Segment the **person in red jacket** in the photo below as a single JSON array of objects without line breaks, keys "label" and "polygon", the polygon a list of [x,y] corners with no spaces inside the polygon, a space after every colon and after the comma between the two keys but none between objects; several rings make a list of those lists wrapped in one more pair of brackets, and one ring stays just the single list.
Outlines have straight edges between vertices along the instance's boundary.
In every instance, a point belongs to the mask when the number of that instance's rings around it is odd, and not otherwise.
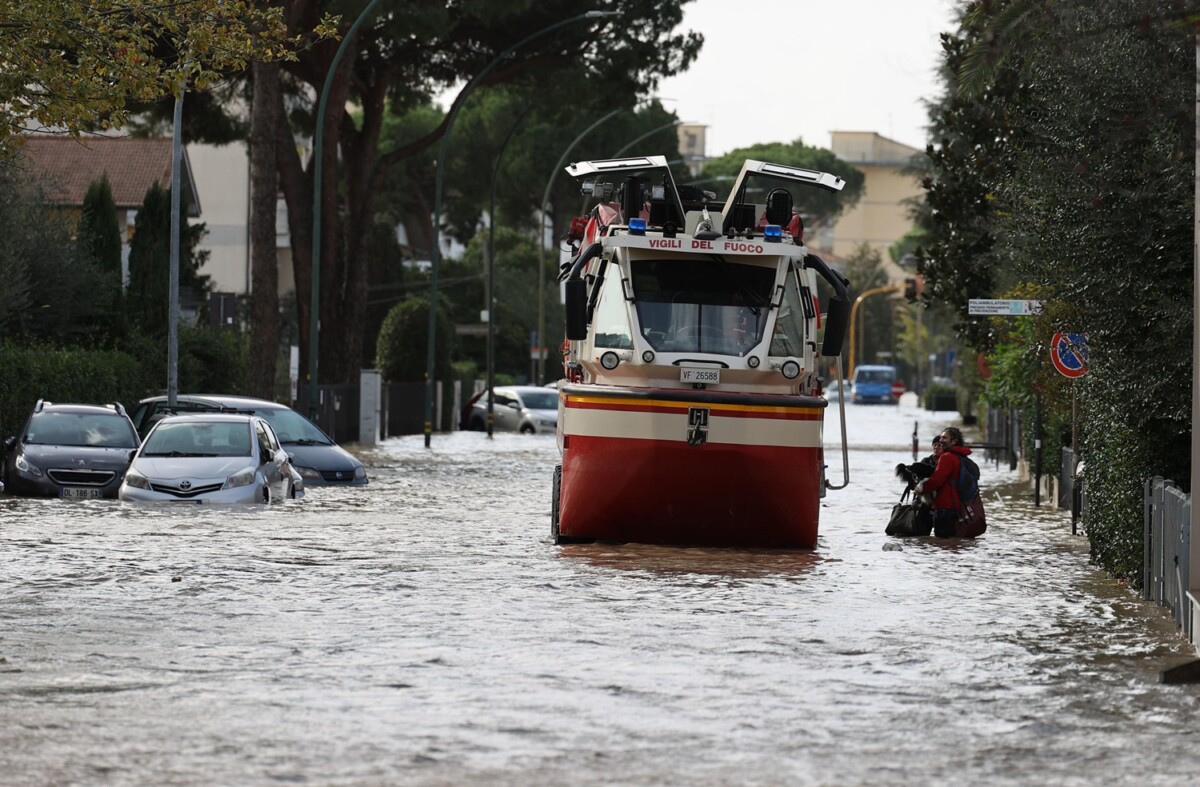
[{"label": "person in red jacket", "polygon": [[946,427],[940,437],[941,450],[933,475],[918,485],[918,491],[927,494],[933,494],[934,522],[934,535],[941,538],[955,537],[961,506],[956,485],[959,477],[961,461],[960,457],[969,455],[972,451],[963,444],[962,431],[955,427]]}]

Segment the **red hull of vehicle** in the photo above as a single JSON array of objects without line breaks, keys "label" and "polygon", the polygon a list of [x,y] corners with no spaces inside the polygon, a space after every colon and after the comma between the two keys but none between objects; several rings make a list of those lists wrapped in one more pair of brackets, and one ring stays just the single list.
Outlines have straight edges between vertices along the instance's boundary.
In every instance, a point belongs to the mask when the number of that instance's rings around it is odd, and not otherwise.
[{"label": "red hull of vehicle", "polygon": [[[558,532],[561,540],[597,540],[686,545],[787,548],[813,548],[817,539],[821,483],[820,400],[806,399],[798,407],[761,406],[750,396],[707,401],[701,396],[673,397],[676,401],[641,396],[607,399],[567,394],[564,402],[563,465],[559,507]],[[698,405],[710,405],[712,439],[697,444],[687,442],[686,413]],[[605,435],[606,427],[626,434]],[[737,442],[738,435],[747,435],[747,442]],[[774,440],[783,444],[760,444]]]}]

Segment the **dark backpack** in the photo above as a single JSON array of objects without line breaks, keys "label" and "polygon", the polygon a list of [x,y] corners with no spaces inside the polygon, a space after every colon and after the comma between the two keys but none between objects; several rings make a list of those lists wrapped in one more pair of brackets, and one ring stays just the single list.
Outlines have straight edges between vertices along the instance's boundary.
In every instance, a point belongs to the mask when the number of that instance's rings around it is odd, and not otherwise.
[{"label": "dark backpack", "polygon": [[954,526],[956,535],[960,537],[973,538],[984,533],[987,528],[985,515],[979,493],[978,482],[980,471],[975,462],[967,457],[959,455],[960,464],[959,475],[955,485],[959,500],[958,519]]},{"label": "dark backpack", "polygon": [[960,467],[958,477],[955,483],[959,499],[964,505],[974,500],[979,494],[978,482],[980,475],[979,467],[971,458],[959,454]]}]

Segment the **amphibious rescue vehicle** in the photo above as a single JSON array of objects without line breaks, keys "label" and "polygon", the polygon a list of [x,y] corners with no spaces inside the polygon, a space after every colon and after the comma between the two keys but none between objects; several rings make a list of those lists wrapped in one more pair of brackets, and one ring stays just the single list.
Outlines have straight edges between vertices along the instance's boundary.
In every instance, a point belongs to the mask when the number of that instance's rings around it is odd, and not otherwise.
[{"label": "amphibious rescue vehicle", "polygon": [[[849,479],[842,418],[843,483],[836,487],[827,480],[823,443],[824,398],[819,370],[839,359],[849,314],[845,279],[806,248],[796,198],[799,189],[841,190],[845,182],[833,174],[747,160],[723,203],[695,186],[677,186],[664,156],[573,163],[566,169],[598,203],[573,232],[577,253],[562,266],[560,281],[565,283],[566,325],[557,435],[562,461],[553,473],[552,533],[557,543],[601,540],[685,545],[813,548],[817,542],[819,503],[827,488],[843,488]],[[823,315],[817,277],[831,290]]]}]

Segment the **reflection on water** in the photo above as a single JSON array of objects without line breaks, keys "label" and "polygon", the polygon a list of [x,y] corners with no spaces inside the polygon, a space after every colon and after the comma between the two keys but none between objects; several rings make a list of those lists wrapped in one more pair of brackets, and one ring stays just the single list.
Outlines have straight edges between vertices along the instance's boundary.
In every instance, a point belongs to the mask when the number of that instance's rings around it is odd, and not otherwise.
[{"label": "reflection on water", "polygon": [[[990,532],[974,543],[888,539],[882,529],[900,490],[891,469],[910,455],[914,421],[923,442],[947,421],[942,413],[849,405],[851,486],[823,499],[821,536],[815,551],[748,551],[605,544],[554,546],[549,538],[549,481],[557,457],[553,438],[471,433],[391,441],[366,453],[373,481],[366,489],[313,489],[305,499],[264,508],[132,507],[109,501],[0,500],[0,771],[4,784],[522,784],[1187,784],[1195,778],[1200,689],[1157,685],[1157,672],[1191,655],[1166,615],[1088,565],[1086,545],[1061,512],[1033,508],[1028,492],[1005,470],[983,465]],[[836,420],[827,429],[827,460],[838,466]]]},{"label": "reflection on water", "polygon": [[796,550],[741,550],[706,548],[676,548],[653,545],[633,544],[569,544],[559,548],[559,558],[598,568],[627,572],[643,572],[661,575],[711,575],[721,577],[775,577],[783,579],[797,579],[820,564],[824,558],[819,552]]}]

